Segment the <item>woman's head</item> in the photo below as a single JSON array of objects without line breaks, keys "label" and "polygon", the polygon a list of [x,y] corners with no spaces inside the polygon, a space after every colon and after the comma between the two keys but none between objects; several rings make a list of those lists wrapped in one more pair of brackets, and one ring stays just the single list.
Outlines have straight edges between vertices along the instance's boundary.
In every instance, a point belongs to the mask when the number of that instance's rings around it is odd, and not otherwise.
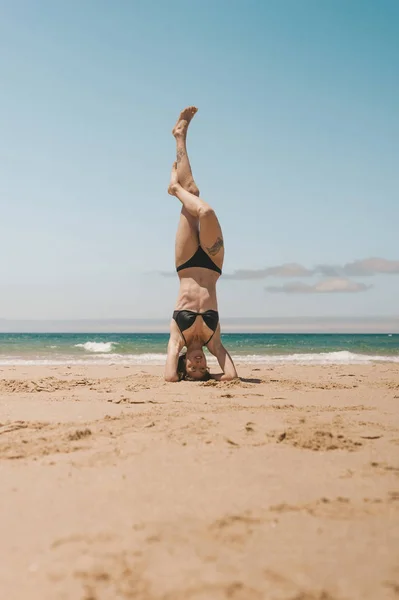
[{"label": "woman's head", "polygon": [[202,349],[197,349],[193,350],[187,350],[186,354],[180,355],[178,363],[178,370],[179,380],[185,379],[186,380],[197,380],[206,381],[210,379],[210,376],[205,355]]}]

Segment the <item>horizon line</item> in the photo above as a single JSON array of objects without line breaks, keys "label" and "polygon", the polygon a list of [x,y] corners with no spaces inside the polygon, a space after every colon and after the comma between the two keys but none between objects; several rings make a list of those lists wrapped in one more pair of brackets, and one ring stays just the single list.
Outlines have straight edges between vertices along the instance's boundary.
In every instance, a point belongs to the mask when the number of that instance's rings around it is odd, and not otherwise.
[{"label": "horizon line", "polygon": [[[308,334],[317,333],[354,334],[394,334],[399,333],[399,316],[383,317],[368,317],[231,317],[222,320],[222,333],[278,333],[293,334],[297,333]],[[0,333],[14,334],[19,333],[64,333],[99,334],[106,333],[111,334],[134,333],[169,333],[170,318],[91,319],[10,319],[0,318]]]}]

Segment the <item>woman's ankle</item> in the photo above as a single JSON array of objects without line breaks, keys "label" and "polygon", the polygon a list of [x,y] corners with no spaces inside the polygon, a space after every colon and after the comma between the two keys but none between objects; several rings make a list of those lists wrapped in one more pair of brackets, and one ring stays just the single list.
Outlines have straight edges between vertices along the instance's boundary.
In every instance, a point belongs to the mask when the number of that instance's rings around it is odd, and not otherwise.
[{"label": "woman's ankle", "polygon": [[180,184],[178,183],[171,183],[168,188],[168,192],[170,195],[177,196],[178,193],[181,188]]}]

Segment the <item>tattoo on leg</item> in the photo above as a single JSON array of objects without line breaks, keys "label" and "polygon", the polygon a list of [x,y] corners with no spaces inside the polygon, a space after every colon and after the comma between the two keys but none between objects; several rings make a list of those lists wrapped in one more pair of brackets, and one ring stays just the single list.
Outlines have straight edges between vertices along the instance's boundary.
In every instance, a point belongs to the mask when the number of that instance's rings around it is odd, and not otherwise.
[{"label": "tattoo on leg", "polygon": [[177,163],[180,163],[182,159],[186,154],[184,150],[183,149],[179,149],[178,151],[177,149]]},{"label": "tattoo on leg", "polygon": [[216,241],[211,247],[207,247],[206,249],[208,253],[212,256],[215,256],[224,245],[223,240],[221,237],[218,237]]}]

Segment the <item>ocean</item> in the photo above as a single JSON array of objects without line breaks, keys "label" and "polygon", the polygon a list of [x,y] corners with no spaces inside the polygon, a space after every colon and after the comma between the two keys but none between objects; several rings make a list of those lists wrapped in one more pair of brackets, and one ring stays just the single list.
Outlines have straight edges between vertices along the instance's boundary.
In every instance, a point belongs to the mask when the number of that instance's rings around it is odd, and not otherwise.
[{"label": "ocean", "polygon": [[[116,333],[87,334],[55,333],[0,333],[0,366],[27,365],[108,365],[112,364],[133,365],[162,365],[165,361],[168,335],[164,333]],[[221,336],[224,344],[237,363],[282,364],[286,363],[307,364],[364,364],[383,361],[399,363],[399,334],[302,334],[232,333]],[[210,363],[214,362],[214,357],[210,356]]]}]

